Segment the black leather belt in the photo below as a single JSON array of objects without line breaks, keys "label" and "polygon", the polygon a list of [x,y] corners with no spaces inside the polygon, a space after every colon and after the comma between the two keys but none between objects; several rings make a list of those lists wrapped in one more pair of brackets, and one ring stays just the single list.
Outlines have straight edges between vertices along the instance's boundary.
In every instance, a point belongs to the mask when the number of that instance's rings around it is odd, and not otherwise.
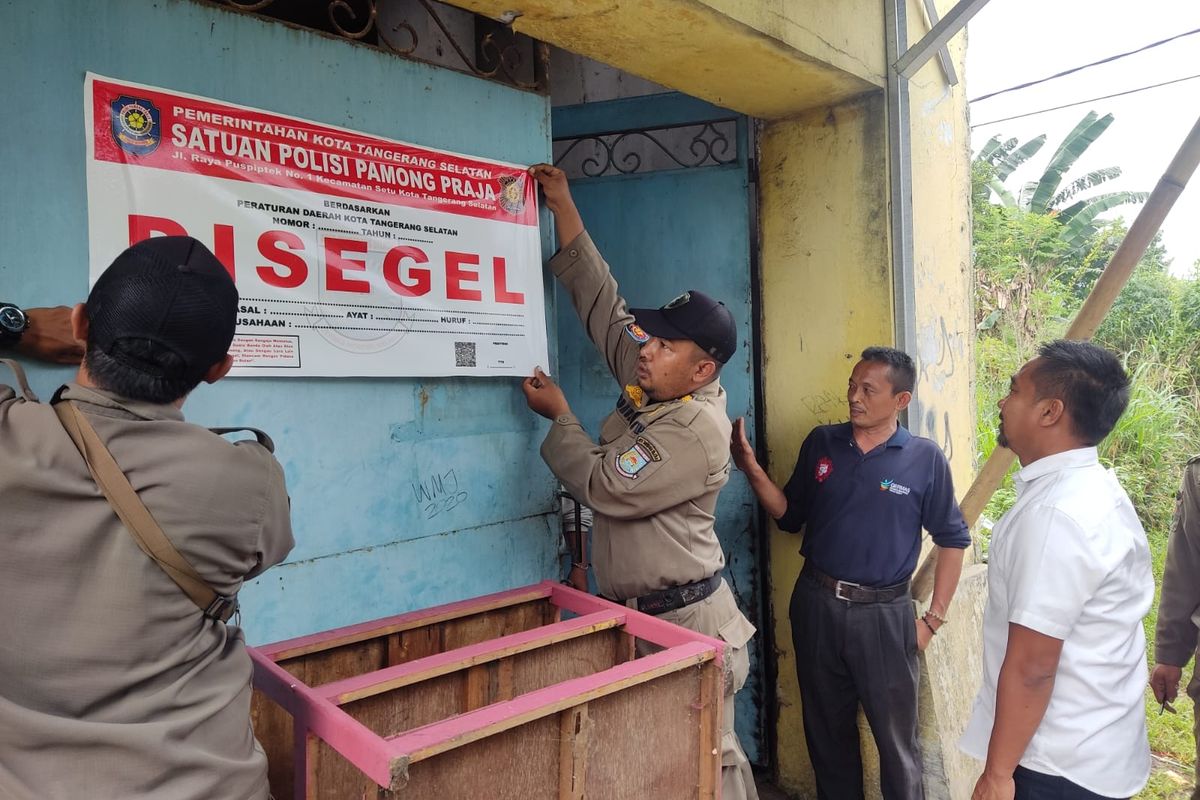
[{"label": "black leather belt", "polygon": [[859,603],[879,603],[888,602],[909,593],[909,581],[885,587],[869,587],[859,584],[836,579],[820,571],[806,562],[802,570],[801,575],[810,579],[819,585],[831,591],[837,599]]},{"label": "black leather belt", "polygon": [[[652,615],[658,615],[675,610],[705,599],[714,593],[720,585],[723,578],[718,574],[703,580],[646,594],[636,599],[637,611]],[[616,601],[626,605],[628,601]]]}]

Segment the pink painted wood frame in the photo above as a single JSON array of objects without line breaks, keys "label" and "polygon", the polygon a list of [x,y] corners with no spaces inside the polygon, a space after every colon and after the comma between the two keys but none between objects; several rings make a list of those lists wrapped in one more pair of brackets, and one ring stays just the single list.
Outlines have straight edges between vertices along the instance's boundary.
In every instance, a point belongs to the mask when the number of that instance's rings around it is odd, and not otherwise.
[{"label": "pink painted wood frame", "polygon": [[460,618],[491,609],[511,606],[551,597],[553,582],[542,583],[388,617],[312,634],[261,646],[257,650],[274,661],[281,661],[311,652],[329,649],[442,621]]},{"label": "pink painted wood frame", "polygon": [[[712,660],[722,665],[725,643],[549,580],[534,585],[248,649],[254,664],[254,685],[293,717],[296,798],[307,797],[307,742],[310,735],[321,738],[381,787],[398,790],[406,783],[409,764],[663,675]],[[551,686],[387,738],[379,736],[341,709],[337,704],[410,682],[420,676],[430,676],[620,624],[625,631],[664,650],[593,674]],[[316,687],[308,687],[276,662],[406,630],[543,598],[578,617]]]},{"label": "pink painted wood frame", "polygon": [[615,627],[625,622],[627,616],[621,609],[605,610],[414,660],[390,667],[315,687],[319,695],[340,705],[424,680],[544,646]]}]

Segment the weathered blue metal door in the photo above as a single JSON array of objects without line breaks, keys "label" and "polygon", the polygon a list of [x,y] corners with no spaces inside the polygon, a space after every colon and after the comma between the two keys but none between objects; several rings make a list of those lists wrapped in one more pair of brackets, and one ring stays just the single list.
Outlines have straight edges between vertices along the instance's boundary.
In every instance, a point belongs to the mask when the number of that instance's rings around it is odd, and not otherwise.
[{"label": "weathered blue metal door", "polygon": [[[558,108],[553,113],[556,162],[572,176],[573,192],[589,232],[606,258],[629,305],[658,307],[688,289],[699,289],[723,301],[731,309],[740,329],[738,352],[721,373],[732,419],[743,415],[753,431],[757,361],[754,355],[754,305],[752,299],[751,200],[746,118],[729,111],[675,93]],[[757,764],[766,760],[763,736],[764,679],[761,649],[764,629],[757,529],[757,504],[743,474],[735,471],[719,497],[717,528],[727,558],[726,576],[743,610],[761,632],[751,644],[751,676],[737,700],[737,730],[750,759]],[[617,388],[571,310],[570,299],[560,293],[558,301],[559,370],[562,385],[584,425],[594,434],[616,399]]]}]

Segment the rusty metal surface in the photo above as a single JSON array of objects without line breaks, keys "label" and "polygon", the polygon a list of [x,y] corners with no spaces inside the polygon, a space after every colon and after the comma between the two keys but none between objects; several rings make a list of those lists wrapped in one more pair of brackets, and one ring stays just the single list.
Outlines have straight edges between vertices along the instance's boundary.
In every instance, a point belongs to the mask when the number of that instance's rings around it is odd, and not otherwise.
[{"label": "rusty metal surface", "polygon": [[[466,13],[432,0],[416,0],[405,5],[405,11],[419,10],[426,18],[420,23],[430,22],[451,49],[449,54],[439,46],[437,65],[483,78],[497,80],[524,89],[544,92],[548,90],[549,47],[544,43],[516,37],[506,25],[475,15],[476,28],[495,28],[475,37],[475,42],[463,42],[446,20],[447,13]],[[232,10],[279,20],[329,33],[351,41],[378,46],[398,56],[423,61],[429,60],[416,55],[421,43],[418,20],[412,17],[383,21],[378,0],[326,0],[325,17],[329,27],[315,25],[306,17],[312,13],[312,5],[290,0],[221,0],[221,5]],[[527,69],[526,60],[532,60],[532,70]],[[525,77],[526,72],[532,72],[532,80]]]}]

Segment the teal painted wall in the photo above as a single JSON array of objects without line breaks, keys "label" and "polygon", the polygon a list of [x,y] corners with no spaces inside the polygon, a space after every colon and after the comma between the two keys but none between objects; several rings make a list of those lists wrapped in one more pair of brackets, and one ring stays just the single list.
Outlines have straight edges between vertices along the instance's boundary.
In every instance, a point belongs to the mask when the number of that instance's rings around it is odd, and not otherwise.
[{"label": "teal painted wall", "polygon": [[[209,425],[253,425],[273,435],[291,492],[297,546],[287,562],[243,590],[243,621],[250,641],[262,643],[534,582],[558,574],[552,478],[536,452],[545,428],[525,407],[517,381],[482,379],[294,379],[240,378],[197,390],[184,408],[189,420]],[[0,118],[0,298],[28,306],[75,303],[86,297],[88,266],[83,114],[84,72],[193,93],[429,146],[517,163],[549,160],[549,105],[544,97],[188,0],[127,0],[105,4],[72,0],[0,3],[0,70],[4,113]],[[73,373],[66,369],[32,368],[33,387],[45,398]],[[438,481],[445,490],[439,505],[428,495]]]}]

